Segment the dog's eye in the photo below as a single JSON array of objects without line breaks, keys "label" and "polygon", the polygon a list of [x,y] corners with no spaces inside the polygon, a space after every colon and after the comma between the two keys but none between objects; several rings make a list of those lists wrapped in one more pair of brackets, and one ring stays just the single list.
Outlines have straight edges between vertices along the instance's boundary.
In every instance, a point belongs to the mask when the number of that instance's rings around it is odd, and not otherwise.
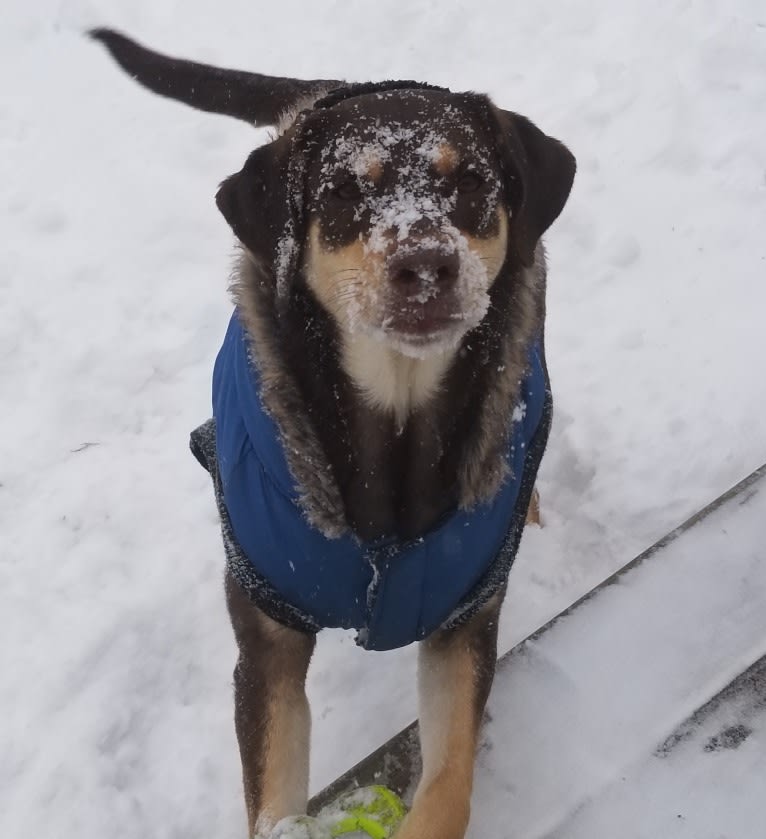
[{"label": "dog's eye", "polygon": [[457,186],[458,193],[465,194],[475,192],[482,186],[484,182],[480,175],[474,171],[465,171],[459,179]]},{"label": "dog's eye", "polygon": [[344,201],[357,201],[361,196],[361,190],[357,181],[353,180],[349,180],[341,183],[333,189],[333,195]]}]

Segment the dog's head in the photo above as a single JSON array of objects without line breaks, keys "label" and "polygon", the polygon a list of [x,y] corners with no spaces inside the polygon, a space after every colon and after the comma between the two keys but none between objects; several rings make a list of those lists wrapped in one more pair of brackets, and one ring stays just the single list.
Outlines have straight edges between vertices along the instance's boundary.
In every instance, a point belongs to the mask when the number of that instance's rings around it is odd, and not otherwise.
[{"label": "dog's head", "polygon": [[361,85],[273,78],[206,67],[157,55],[118,35],[103,30],[95,33],[134,77],[157,92],[199,107],[262,123],[283,123],[279,137],[252,152],[241,171],[225,180],[216,196],[219,208],[268,281],[274,283],[277,300],[288,300],[296,282],[305,285],[343,331],[375,336],[407,355],[421,355],[455,345],[464,334],[482,321],[490,305],[492,285],[500,273],[533,265],[538,240],[563,209],[574,178],[575,160],[566,148],[521,116],[495,108],[485,96],[455,93],[410,82]]}]

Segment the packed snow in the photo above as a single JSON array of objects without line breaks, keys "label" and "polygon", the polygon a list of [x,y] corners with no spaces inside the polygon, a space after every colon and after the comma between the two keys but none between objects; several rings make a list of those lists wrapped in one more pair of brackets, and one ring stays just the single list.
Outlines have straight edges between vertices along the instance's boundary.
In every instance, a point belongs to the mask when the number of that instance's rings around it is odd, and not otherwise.
[{"label": "packed snow", "polygon": [[[0,463],[0,647],[5,677],[0,684],[0,833],[6,837],[75,836],[85,839],[243,837],[246,831],[231,707],[231,672],[236,656],[221,591],[223,551],[209,480],[187,451],[187,432],[209,416],[211,367],[231,310],[225,290],[233,240],[213,201],[216,187],[267,134],[154,97],[136,85],[82,31],[91,25],[111,25],[172,54],[279,75],[355,79],[415,78],[461,90],[486,91],[503,107],[525,114],[572,149],[580,165],[571,200],[547,237],[550,267],[546,340],[557,414],[539,482],[544,528],[527,532],[512,578],[500,640],[505,649],[766,459],[766,379],[759,372],[766,350],[763,316],[766,307],[766,12],[760,0],[721,3],[647,0],[528,3],[348,2],[285,0],[267,7],[242,0],[132,0],[6,0],[0,32],[0,308],[0,372],[4,441]],[[355,649],[351,634],[326,632],[321,637],[308,686],[314,714],[312,789],[317,790],[416,716],[414,650],[371,654]],[[494,718],[504,714],[510,761],[520,726],[500,684],[493,697]],[[553,747],[537,754],[543,771],[554,772],[558,751]],[[672,606],[647,602],[647,625],[659,621]],[[493,776],[499,785],[509,766],[500,761]]]}]

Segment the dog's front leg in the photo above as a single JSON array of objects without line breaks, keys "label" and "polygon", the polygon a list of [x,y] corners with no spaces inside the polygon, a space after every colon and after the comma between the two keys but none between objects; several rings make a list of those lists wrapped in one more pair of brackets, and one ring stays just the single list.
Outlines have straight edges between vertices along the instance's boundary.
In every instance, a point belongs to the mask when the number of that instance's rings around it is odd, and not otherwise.
[{"label": "dog's front leg", "polygon": [[242,764],[245,800],[247,810],[250,839],[256,835],[268,835],[274,825],[283,817],[305,813],[308,798],[310,715],[305,689],[305,679],[315,643],[315,636],[292,630],[274,621],[253,605],[235,580],[227,574],[226,583],[227,602],[239,650],[239,656],[234,673],[235,703],[235,724]]},{"label": "dog's front leg", "polygon": [[423,761],[423,774],[416,793],[412,809],[395,839],[463,839],[468,825],[476,748],[483,713],[494,675],[497,649],[498,619],[503,595],[497,595],[466,624],[456,629],[437,632],[421,644],[419,660],[420,732]]}]

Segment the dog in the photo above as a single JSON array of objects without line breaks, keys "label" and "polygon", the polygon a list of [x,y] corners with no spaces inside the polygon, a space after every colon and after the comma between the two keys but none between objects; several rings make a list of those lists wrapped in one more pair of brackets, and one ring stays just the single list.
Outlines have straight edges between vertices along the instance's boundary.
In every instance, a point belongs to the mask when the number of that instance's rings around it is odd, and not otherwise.
[{"label": "dog", "polygon": [[476,740],[496,666],[498,614],[528,511],[536,515],[535,479],[550,427],[551,397],[544,352],[546,267],[541,237],[564,209],[577,168],[571,152],[524,117],[497,107],[486,97],[409,81],[356,84],[335,80],[295,80],[222,69],[160,55],[109,29],[91,32],[131,76],[154,92],[207,111],[277,128],[275,135],[219,186],[216,202],[242,248],[231,286],[235,308],[213,375],[214,418],[192,433],[191,449],[213,478],[227,557],[225,591],[239,654],[234,673],[235,713],[250,837],[268,836],[282,819],[307,810],[310,718],[304,683],[318,630],[328,626],[356,628],[361,646],[383,650],[419,641],[420,733],[424,768],[411,809],[396,835],[400,839],[461,839],[468,826]]}]

